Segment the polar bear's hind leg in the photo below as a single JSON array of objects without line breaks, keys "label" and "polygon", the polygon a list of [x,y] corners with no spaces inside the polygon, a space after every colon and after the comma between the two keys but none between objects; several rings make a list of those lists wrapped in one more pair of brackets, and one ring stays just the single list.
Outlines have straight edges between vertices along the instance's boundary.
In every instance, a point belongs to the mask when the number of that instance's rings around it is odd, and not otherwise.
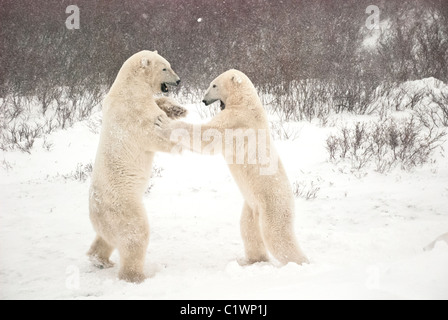
[{"label": "polar bear's hind leg", "polygon": [[[293,228],[292,217],[292,212],[287,208],[276,208],[272,206],[266,206],[266,211],[261,213],[261,225],[263,238],[266,246],[270,253],[279,261],[284,264],[291,262],[301,265],[304,263],[308,263],[308,260],[301,250],[296,239]],[[277,211],[282,209],[282,213]]]},{"label": "polar bear's hind leg", "polygon": [[243,209],[241,219],[241,234],[244,244],[246,255],[246,260],[241,264],[251,264],[259,262],[264,262],[269,260],[267,251],[266,250],[261,233],[260,226],[259,216],[256,212],[251,209],[247,203],[245,203]]}]

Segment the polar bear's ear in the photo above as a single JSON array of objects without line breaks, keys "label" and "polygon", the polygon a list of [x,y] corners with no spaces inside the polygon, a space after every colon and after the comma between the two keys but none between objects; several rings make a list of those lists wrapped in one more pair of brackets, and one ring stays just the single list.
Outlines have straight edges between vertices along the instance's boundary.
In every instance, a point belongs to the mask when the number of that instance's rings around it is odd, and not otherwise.
[{"label": "polar bear's ear", "polygon": [[231,79],[234,83],[239,85],[240,84],[242,83],[242,79],[237,75],[233,75]]},{"label": "polar bear's ear", "polygon": [[146,58],[142,58],[141,61],[141,65],[144,69],[145,68],[149,67],[151,63],[150,59],[149,59],[145,57]]},{"label": "polar bear's ear", "polygon": [[153,52],[156,54],[158,54],[158,51],[156,50]]}]

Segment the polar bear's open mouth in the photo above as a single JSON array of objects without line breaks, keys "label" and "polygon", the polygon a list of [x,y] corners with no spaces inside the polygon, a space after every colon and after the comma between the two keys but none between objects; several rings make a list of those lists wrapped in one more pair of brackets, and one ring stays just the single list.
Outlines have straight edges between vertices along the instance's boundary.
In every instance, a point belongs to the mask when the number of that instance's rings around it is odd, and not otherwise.
[{"label": "polar bear's open mouth", "polygon": [[220,101],[220,107],[221,111],[225,109],[225,104],[221,99]]},{"label": "polar bear's open mouth", "polygon": [[179,85],[180,81],[179,79],[178,81],[174,82],[163,82],[161,85],[161,90],[164,94],[165,93],[169,92],[169,86],[173,86],[174,87]]}]

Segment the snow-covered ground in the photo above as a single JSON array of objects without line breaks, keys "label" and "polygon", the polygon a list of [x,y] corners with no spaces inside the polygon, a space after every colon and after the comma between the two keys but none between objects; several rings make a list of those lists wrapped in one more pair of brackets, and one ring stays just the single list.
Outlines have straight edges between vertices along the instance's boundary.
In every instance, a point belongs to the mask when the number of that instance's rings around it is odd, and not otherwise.
[{"label": "snow-covered ground", "polygon": [[[58,131],[36,142],[30,154],[17,151],[0,152],[0,299],[448,299],[448,244],[440,241],[431,251],[423,251],[424,247],[448,230],[448,162],[442,148],[435,151],[432,162],[410,172],[397,168],[383,175],[370,169],[352,173],[349,165],[329,163],[325,142],[332,128],[324,128],[306,122],[294,124],[298,139],[276,142],[291,181],[316,192],[316,199],[297,198],[295,227],[302,248],[310,259],[310,264],[302,266],[291,264],[280,266],[275,262],[241,266],[237,262],[244,252],[239,230],[239,222],[243,201],[223,159],[218,156],[205,156],[189,153],[181,155],[157,154],[155,166],[157,173],[151,180],[152,187],[144,200],[150,222],[151,234],[146,263],[147,280],[139,285],[118,281],[118,253],[113,254],[114,268],[102,270],[93,267],[85,255],[95,235],[88,217],[88,200],[89,178],[75,172],[85,172],[94,159],[99,136],[90,129],[89,121],[84,121],[67,130]],[[191,104],[189,120],[197,121],[196,107]]]}]

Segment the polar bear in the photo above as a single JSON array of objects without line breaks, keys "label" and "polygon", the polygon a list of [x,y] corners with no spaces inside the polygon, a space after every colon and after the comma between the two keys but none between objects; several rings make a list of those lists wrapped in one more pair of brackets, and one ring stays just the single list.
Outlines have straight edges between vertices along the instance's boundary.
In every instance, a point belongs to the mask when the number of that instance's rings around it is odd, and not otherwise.
[{"label": "polar bear", "polygon": [[177,153],[184,148],[203,153],[221,153],[225,156],[231,172],[245,200],[240,223],[246,258],[243,264],[250,264],[268,260],[268,251],[283,264],[294,262],[300,265],[308,261],[298,245],[293,229],[294,207],[294,198],[291,186],[284,168],[279,158],[271,137],[266,113],[254,86],[246,75],[236,70],[229,70],[221,75],[212,82],[205,95],[203,102],[207,105],[220,100],[222,110],[208,123],[201,125],[193,125],[178,121],[171,121],[164,116],[157,118],[158,133],[164,138],[170,137],[173,142],[178,142]]},{"label": "polar bear", "polygon": [[90,218],[97,235],[87,255],[97,266],[103,268],[111,267],[110,256],[114,249],[118,249],[120,257],[119,279],[136,283],[144,281],[145,277],[143,270],[146,250],[149,240],[149,227],[142,200],[144,192],[150,177],[154,153],[158,151],[169,152],[173,147],[173,143],[154,134],[155,119],[165,112],[174,119],[184,115],[185,110],[172,100],[164,97],[156,100],[154,95],[168,91],[168,86],[177,86],[180,80],[167,61],[156,52],[142,51],[130,57],[121,68],[103,103],[103,119],[101,133],[91,180],[89,204]]}]

